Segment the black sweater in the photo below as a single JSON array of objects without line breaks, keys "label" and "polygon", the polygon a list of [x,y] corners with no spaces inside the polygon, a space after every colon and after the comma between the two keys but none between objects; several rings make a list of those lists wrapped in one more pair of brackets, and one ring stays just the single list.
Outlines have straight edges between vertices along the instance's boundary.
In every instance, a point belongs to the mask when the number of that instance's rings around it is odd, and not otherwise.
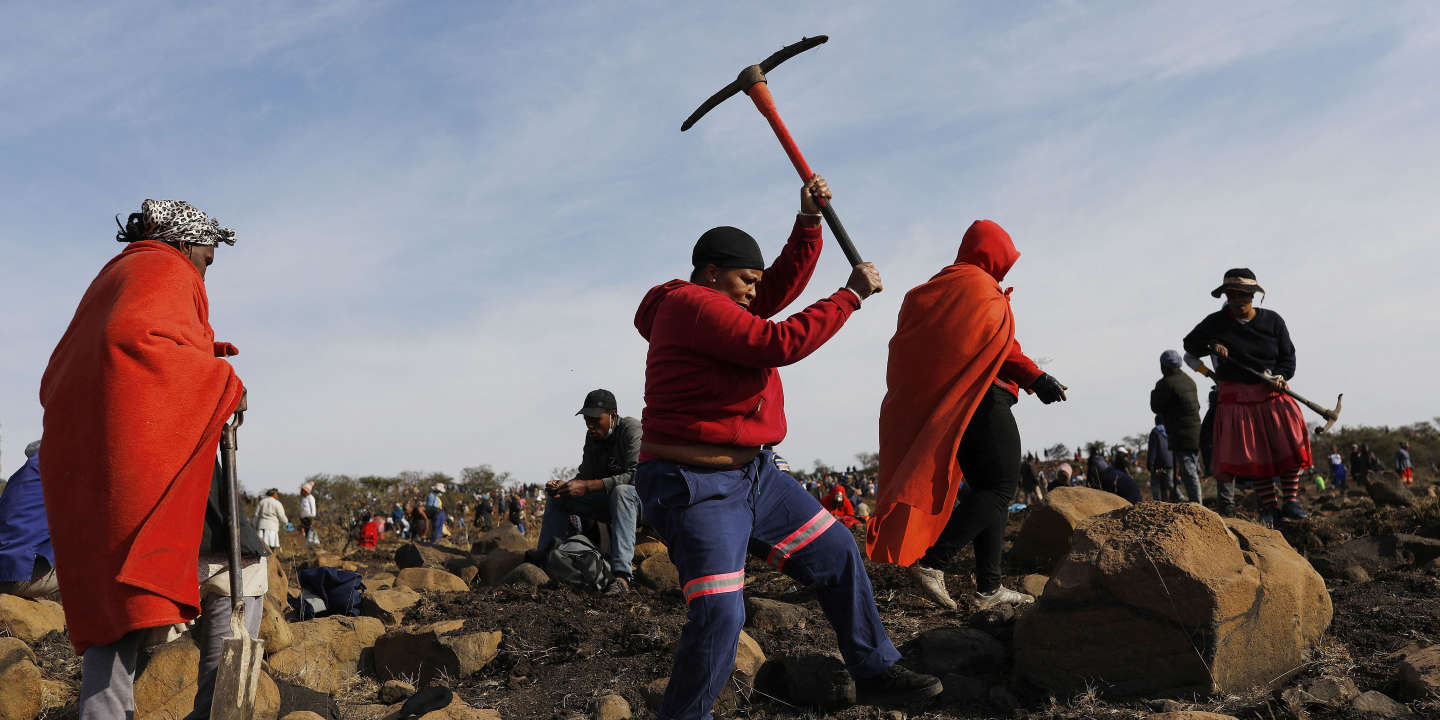
[{"label": "black sweater", "polygon": [[[1256,316],[1249,323],[1239,323],[1223,309],[1204,318],[1183,340],[1185,351],[1193,355],[1202,356],[1213,354],[1209,346],[1217,343],[1224,345],[1235,360],[1256,370],[1269,371],[1288,380],[1294,376],[1296,365],[1295,350],[1284,321],[1278,313],[1265,309],[1256,309]],[[1222,359],[1217,359],[1216,378],[1221,381],[1255,384],[1264,383],[1262,379]]]}]

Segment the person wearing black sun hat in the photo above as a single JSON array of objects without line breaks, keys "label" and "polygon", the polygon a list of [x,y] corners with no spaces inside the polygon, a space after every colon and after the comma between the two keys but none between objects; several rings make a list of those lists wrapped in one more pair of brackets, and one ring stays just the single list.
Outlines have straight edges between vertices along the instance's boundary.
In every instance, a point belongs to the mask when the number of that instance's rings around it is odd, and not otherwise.
[{"label": "person wearing black sun hat", "polygon": [[[1234,268],[1226,272],[1221,285],[1211,292],[1212,297],[1226,297],[1224,306],[1201,321],[1184,339],[1185,351],[1196,356],[1210,355],[1215,359],[1218,394],[1214,427],[1213,466],[1222,513],[1233,512],[1235,479],[1245,477],[1256,491],[1262,524],[1272,527],[1278,516],[1299,520],[1307,515],[1298,500],[1301,471],[1313,465],[1308,431],[1297,402],[1283,392],[1296,370],[1296,352],[1283,318],[1272,310],[1253,307],[1254,295],[1265,292],[1250,268]],[[1259,379],[1235,363],[1263,371],[1270,379]]]}]

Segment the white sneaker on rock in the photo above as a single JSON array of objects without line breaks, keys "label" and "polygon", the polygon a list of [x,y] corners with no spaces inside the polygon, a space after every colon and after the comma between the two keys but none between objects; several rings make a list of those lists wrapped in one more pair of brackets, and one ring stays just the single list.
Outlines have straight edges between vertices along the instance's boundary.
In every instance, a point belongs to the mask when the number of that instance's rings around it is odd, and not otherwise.
[{"label": "white sneaker on rock", "polygon": [[946,589],[944,579],[944,573],[940,570],[923,566],[918,562],[909,567],[909,574],[917,585],[923,596],[941,606],[951,610],[957,609],[957,605]]},{"label": "white sneaker on rock", "polygon": [[1015,605],[1032,604],[1036,600],[1033,596],[1006,588],[1002,586],[991,593],[976,593],[976,603],[978,611],[988,610],[1001,605]]}]

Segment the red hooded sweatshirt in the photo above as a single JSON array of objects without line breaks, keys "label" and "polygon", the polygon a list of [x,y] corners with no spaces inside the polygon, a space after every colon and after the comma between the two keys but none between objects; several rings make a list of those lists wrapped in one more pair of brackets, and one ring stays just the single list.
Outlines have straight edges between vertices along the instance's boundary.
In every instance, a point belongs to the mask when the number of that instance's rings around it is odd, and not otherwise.
[{"label": "red hooded sweatshirt", "polygon": [[768,320],[802,293],[813,273],[822,248],[820,226],[805,226],[798,220],[779,258],[766,270],[750,308],[743,307],[722,293],[678,278],[650,289],[637,310],[635,326],[649,344],[642,429],[644,441],[666,444],[703,444],[752,447],[781,442],[786,434],[783,391],[777,368],[802,360],[833,336],[861,303],[857,295],[844,287],[779,323]]},{"label": "red hooded sweatshirt", "polygon": [[[1011,238],[1001,226],[991,220],[978,220],[966,231],[955,262],[971,264],[982,269],[998,282],[1002,282],[1021,254],[1014,246]],[[1019,341],[1014,339],[994,383],[1018,397],[1018,389],[1028,387],[1044,373],[1023,353]]]}]

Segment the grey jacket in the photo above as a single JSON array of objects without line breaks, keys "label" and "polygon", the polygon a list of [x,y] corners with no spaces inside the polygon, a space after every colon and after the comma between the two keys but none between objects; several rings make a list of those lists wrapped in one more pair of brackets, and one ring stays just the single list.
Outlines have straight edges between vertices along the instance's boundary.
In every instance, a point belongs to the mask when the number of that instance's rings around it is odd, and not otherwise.
[{"label": "grey jacket", "polygon": [[593,438],[587,433],[582,454],[582,460],[577,473],[577,478],[583,480],[601,479],[607,492],[618,485],[633,485],[634,472],[637,466],[641,440],[641,425],[639,420],[631,417],[621,417],[605,438]]}]

